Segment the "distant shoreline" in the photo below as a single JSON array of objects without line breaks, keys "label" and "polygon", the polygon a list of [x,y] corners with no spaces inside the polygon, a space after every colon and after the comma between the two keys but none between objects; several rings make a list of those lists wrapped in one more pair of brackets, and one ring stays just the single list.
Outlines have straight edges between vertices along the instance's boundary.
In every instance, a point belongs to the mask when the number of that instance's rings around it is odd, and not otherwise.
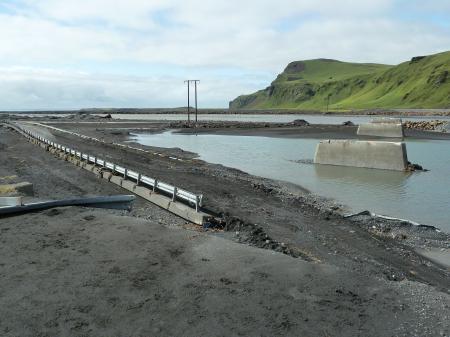
[{"label": "distant shoreline", "polygon": [[[303,115],[373,115],[396,116],[450,116],[450,109],[412,109],[377,109],[355,110],[335,110],[327,112],[315,110],[279,109],[235,109],[231,110],[227,109],[199,109],[197,114],[236,115],[262,114],[273,115],[286,115],[290,114]],[[170,114],[187,114],[187,108],[148,108],[142,109],[120,108],[116,109],[113,108],[109,109],[92,109],[70,110],[53,110],[31,111],[0,111],[0,115],[5,114],[15,115],[22,114],[110,114],[159,114],[163,115]],[[194,114],[193,108],[190,114]]]}]

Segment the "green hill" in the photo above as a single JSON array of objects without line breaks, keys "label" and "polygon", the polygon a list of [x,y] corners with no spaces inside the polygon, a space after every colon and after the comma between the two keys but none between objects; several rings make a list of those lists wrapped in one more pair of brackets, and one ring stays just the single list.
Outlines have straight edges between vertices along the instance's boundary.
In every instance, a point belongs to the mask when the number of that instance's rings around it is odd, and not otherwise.
[{"label": "green hill", "polygon": [[450,52],[446,52],[429,56],[414,57],[409,61],[395,66],[365,63],[352,63],[323,59],[291,62],[282,73],[265,89],[249,95],[242,95],[230,102],[230,109],[262,109],[267,108],[280,109],[285,108],[300,109],[325,110],[329,100],[329,108],[335,110],[389,108],[450,108]]}]

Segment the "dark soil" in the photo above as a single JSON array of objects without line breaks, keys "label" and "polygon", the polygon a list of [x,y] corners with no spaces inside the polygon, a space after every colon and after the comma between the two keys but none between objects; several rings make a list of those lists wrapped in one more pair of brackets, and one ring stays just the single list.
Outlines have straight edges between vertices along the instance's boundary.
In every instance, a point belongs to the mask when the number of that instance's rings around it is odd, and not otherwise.
[{"label": "dark soil", "polygon": [[[180,219],[141,200],[137,201],[133,213],[125,215],[117,211],[68,208],[25,215],[0,219],[1,240],[0,257],[0,330],[4,336],[52,336],[56,335],[95,336],[149,336],[153,335],[220,336],[226,335],[289,336],[307,335],[330,336],[443,336],[449,335],[450,271],[414,252],[417,244],[437,246],[448,244],[448,236],[430,229],[419,232],[403,230],[406,236],[385,234],[384,228],[394,228],[387,222],[371,218],[344,219],[337,208],[295,186],[251,176],[240,171],[206,163],[179,151],[147,148],[150,153],[84,139],[66,133],[44,130],[58,142],[99,156],[206,196],[206,208],[220,216],[226,225],[226,232],[200,232]],[[1,158],[0,177],[15,175],[34,183],[37,198],[56,198],[72,195],[124,194],[123,190],[56,158],[12,131],[0,129]],[[89,135],[119,142],[125,139],[124,135],[105,134],[89,126]],[[59,126],[83,133],[88,127],[74,124]],[[184,161],[170,159],[175,155]]]}]

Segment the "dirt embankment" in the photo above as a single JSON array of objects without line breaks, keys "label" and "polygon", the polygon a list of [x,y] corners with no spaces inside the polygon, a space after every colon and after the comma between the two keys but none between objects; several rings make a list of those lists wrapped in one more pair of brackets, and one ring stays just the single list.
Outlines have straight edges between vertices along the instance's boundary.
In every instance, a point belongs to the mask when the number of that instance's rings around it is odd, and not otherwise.
[{"label": "dirt embankment", "polygon": [[[183,161],[173,161],[173,150],[156,149],[161,156],[86,140],[71,135],[51,131],[56,142],[73,146],[87,153],[92,152],[147,174],[206,195],[208,208],[222,216],[227,225],[228,232],[207,233],[184,229],[187,225],[179,219],[139,199],[134,211],[129,215],[115,211],[69,208],[0,219],[2,245],[0,249],[1,262],[0,330],[4,336],[52,336],[57,335],[112,336],[237,335],[286,336],[310,335],[383,336],[448,336],[449,273],[418,254],[409,245],[443,244],[449,240],[444,234],[425,229],[420,233],[397,229],[380,220],[343,219],[333,207],[293,186],[251,176],[239,171],[185,157]],[[9,159],[0,163],[0,177],[15,175],[34,183],[39,199],[79,195],[124,193],[119,188],[52,156],[14,133],[0,129],[1,155]],[[267,237],[299,252],[299,258],[249,246],[264,243]]]}]

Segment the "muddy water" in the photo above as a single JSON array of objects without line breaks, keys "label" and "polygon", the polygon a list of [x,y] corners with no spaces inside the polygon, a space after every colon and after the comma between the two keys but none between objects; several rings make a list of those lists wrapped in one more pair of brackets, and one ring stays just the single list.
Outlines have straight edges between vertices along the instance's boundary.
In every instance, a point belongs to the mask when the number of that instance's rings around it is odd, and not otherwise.
[{"label": "muddy water", "polygon": [[312,139],[294,139],[236,136],[210,135],[182,135],[169,132],[160,134],[152,135],[141,134],[132,136],[134,140],[142,144],[163,147],[178,147],[188,151],[197,152],[202,160],[239,169],[254,175],[291,182],[300,185],[321,196],[332,198],[348,206],[353,211],[369,210],[381,214],[413,220],[425,224],[434,225],[450,233],[450,141],[407,140],[407,150],[410,161],[420,164],[431,171],[410,173],[347,167],[316,165],[311,163],[318,140]]}]

